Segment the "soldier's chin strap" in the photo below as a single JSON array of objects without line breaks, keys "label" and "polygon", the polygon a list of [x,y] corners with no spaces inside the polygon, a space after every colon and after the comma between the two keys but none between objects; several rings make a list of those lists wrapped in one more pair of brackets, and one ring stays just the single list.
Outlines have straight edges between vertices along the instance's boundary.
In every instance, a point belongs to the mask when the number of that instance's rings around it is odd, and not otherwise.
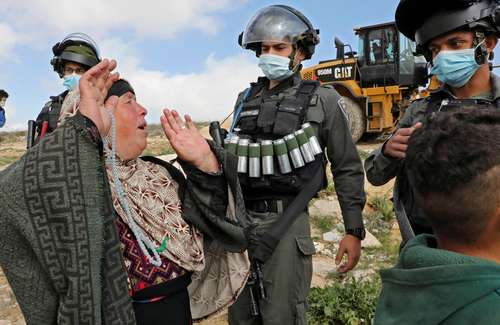
[{"label": "soldier's chin strap", "polygon": [[292,45],[293,49],[292,53],[290,54],[288,58],[290,59],[289,68],[293,73],[297,73],[296,72],[301,70],[302,68],[302,64],[298,63],[299,64],[295,64],[296,55],[297,53],[297,49],[296,45]]},{"label": "soldier's chin strap", "polygon": [[268,231],[260,238],[260,244],[253,250],[251,258],[263,264],[269,259],[282,238],[300,214],[303,211],[307,208],[308,204],[318,191],[320,184],[323,184],[324,162],[323,157],[316,156],[316,162],[322,166],[315,167],[315,172],[310,181],[308,181],[295,198],[285,210],[280,218],[272,224]]}]

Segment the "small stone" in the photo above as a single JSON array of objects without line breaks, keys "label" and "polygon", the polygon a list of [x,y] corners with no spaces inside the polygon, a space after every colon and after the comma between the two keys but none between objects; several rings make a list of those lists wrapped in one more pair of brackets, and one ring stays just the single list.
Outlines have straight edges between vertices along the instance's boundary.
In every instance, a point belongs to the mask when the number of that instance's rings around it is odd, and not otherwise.
[{"label": "small stone", "polygon": [[314,241],[314,245],[316,252],[317,253],[321,253],[323,252],[325,248],[324,244],[323,244],[319,242]]},{"label": "small stone", "polygon": [[313,269],[315,274],[321,277],[326,277],[333,271],[335,271],[336,267],[334,261],[335,260],[328,261],[330,260],[313,260]]},{"label": "small stone", "polygon": [[340,222],[336,224],[335,227],[337,231],[342,233],[343,231],[344,233],[344,227],[345,229],[343,222]]},{"label": "small stone", "polygon": [[337,257],[336,256],[336,251],[338,250],[337,246],[336,248],[326,248],[322,253],[323,255],[333,258]]},{"label": "small stone", "polygon": [[335,230],[333,230],[329,232],[323,234],[323,240],[330,242],[340,242],[343,237],[340,233]]},{"label": "small stone", "polygon": [[376,273],[377,272],[373,269],[356,269],[352,271],[352,275],[355,279],[359,281],[369,279],[372,275]]},{"label": "small stone", "polygon": [[382,245],[378,239],[372,234],[367,230],[366,231],[366,236],[364,240],[362,242],[362,247],[365,248],[378,248],[382,247]]},{"label": "small stone", "polygon": [[340,206],[337,200],[325,199],[320,199],[316,200],[311,204],[309,208],[309,212],[311,216],[329,216],[336,217],[341,214]]}]

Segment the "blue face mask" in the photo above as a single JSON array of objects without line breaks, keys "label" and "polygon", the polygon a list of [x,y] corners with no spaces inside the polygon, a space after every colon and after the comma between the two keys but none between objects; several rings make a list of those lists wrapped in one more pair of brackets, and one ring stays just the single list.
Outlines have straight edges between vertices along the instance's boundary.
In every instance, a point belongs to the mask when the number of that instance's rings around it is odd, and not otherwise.
[{"label": "blue face mask", "polygon": [[74,73],[63,77],[63,86],[70,91],[75,89],[78,85],[80,79],[80,75]]},{"label": "blue face mask", "polygon": [[277,81],[283,80],[291,76],[294,72],[289,68],[290,60],[288,57],[284,57],[276,55],[268,54],[263,54],[259,56],[259,61],[258,65],[261,69],[266,77],[270,80],[279,80]]},{"label": "blue face mask", "polygon": [[461,88],[468,82],[480,66],[475,59],[475,48],[469,49],[451,51],[441,51],[433,60],[433,66],[429,73],[434,75],[442,82],[454,88]]}]

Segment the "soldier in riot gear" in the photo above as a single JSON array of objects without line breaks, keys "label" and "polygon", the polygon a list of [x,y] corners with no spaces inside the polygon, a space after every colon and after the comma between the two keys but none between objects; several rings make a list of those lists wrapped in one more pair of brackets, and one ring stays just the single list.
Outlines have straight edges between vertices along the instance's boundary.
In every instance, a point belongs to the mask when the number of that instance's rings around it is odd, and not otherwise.
[{"label": "soldier in riot gear", "polygon": [[[307,299],[312,276],[312,256],[315,250],[310,234],[307,204],[317,191],[326,185],[325,152],[330,162],[347,234],[340,243],[337,259],[340,273],[353,269],[359,260],[361,241],[364,237],[364,229],[361,212],[365,202],[363,186],[364,180],[362,165],[348,128],[342,98],[332,87],[319,85],[316,81],[305,81],[300,78],[301,61],[311,58],[319,41],[318,32],[303,14],[291,7],[280,5],[274,5],[263,8],[255,14],[239,38],[239,45],[255,52],[264,75],[239,95],[235,107],[231,129],[225,141],[227,149],[238,155],[239,178],[252,226],[246,229],[249,255],[253,265],[248,284],[234,305],[229,308],[229,320],[231,325],[250,324],[306,324]],[[349,258],[341,264],[344,254]]]},{"label": "soldier in riot gear", "polygon": [[396,176],[394,196],[396,214],[401,228],[404,242],[416,234],[433,232],[421,208],[416,205],[414,189],[409,183],[404,166],[404,160],[408,141],[415,129],[420,128],[426,115],[468,104],[475,107],[495,105],[500,108],[500,79],[490,71],[489,60],[493,59],[493,50],[496,46],[499,33],[500,11],[500,0],[463,0],[443,1],[401,0],[395,13],[396,23],[399,31],[417,43],[417,52],[425,56],[430,65],[430,73],[434,75],[442,82],[443,86],[426,98],[415,101],[406,111],[392,136],[377,150],[372,153],[364,163],[368,180],[374,185],[383,185]]},{"label": "soldier in riot gear", "polygon": [[50,63],[61,79],[62,84],[67,90],[56,96],[51,96],[49,101],[45,104],[35,121],[29,121],[28,146],[29,147],[39,141],[45,134],[53,131],[57,126],[59,119],[62,104],[69,92],[76,89],[81,75],[90,68],[100,62],[100,55],[98,46],[92,38],[83,33],[71,33],[65,37],[62,41],[55,44],[52,49],[54,57],[51,59]]}]

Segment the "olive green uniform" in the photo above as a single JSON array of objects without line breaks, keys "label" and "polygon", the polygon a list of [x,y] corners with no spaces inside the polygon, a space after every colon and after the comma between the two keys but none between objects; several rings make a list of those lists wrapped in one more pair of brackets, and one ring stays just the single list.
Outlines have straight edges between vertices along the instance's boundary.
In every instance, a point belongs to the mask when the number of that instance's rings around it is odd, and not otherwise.
[{"label": "olive green uniform", "polygon": [[[229,308],[229,320],[231,325],[242,325],[259,324],[272,325],[295,324],[307,324],[306,318],[307,300],[312,277],[312,256],[315,252],[310,233],[309,215],[305,210],[296,219],[278,245],[270,258],[263,266],[264,282],[267,298],[258,300],[261,315],[256,317],[251,315],[249,287],[245,288],[234,305]],[[323,148],[330,162],[336,190],[346,229],[363,228],[362,211],[365,202],[364,187],[364,175],[362,165],[348,128],[341,96],[330,86],[320,86],[311,99],[305,120],[312,125]],[[264,102],[295,93],[301,81],[299,74],[282,81],[278,87],[249,96],[251,100]],[[274,221],[281,217],[282,208],[272,212],[257,212],[248,207],[251,220],[258,225],[252,233],[257,236],[262,235]],[[242,101],[244,96],[240,94],[236,106]]]},{"label": "olive green uniform", "polygon": [[[384,155],[383,152],[386,142],[381,147],[374,151],[365,161],[365,168],[368,181],[375,186],[379,186],[385,184],[393,178],[397,176],[397,182],[400,186],[399,196],[403,203],[413,229],[417,233],[428,232],[432,232],[427,220],[423,212],[416,204],[413,190],[407,182],[407,178],[404,169],[404,159],[398,159]],[[432,93],[431,96],[415,101],[406,111],[404,115],[397,125],[397,129],[411,127],[418,122],[422,122],[426,116],[432,100],[433,96],[439,96],[442,98],[455,99],[455,97],[446,86]],[[500,78],[491,73],[492,87],[491,92],[487,92],[471,98],[489,101],[498,107],[500,103]]]}]

